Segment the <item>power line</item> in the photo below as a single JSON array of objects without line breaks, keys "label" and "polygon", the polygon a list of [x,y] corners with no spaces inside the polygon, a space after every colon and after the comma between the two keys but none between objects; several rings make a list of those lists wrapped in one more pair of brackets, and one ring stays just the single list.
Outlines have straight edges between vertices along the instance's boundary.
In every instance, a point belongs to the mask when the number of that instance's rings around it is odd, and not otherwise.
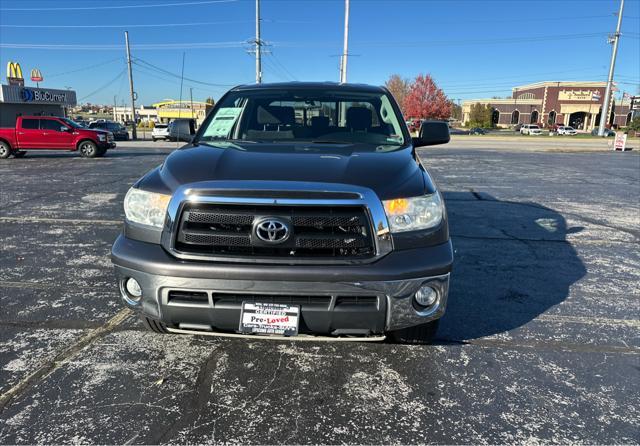
[{"label": "power line", "polygon": [[[440,88],[448,88],[464,90],[469,89],[491,87],[516,87],[519,85],[523,85],[543,82],[540,78],[530,77],[526,79],[514,80],[509,82],[503,81],[499,82],[471,83],[456,83],[452,84],[446,83],[439,83]],[[601,72],[594,72],[595,74],[586,75],[585,72],[578,77],[583,78],[590,78],[590,79],[603,77]],[[546,81],[550,83],[554,81]],[[559,82],[565,82],[563,80]]]},{"label": "power line", "polygon": [[571,40],[575,39],[599,37],[606,36],[608,32],[598,32],[594,33],[571,34],[539,36],[511,37],[505,37],[489,39],[465,39],[457,40],[421,41],[389,42],[354,42],[361,46],[418,46],[431,45],[446,46],[488,44],[514,43],[531,42],[554,40]]},{"label": "power line", "polygon": [[122,60],[121,56],[117,58],[111,59],[103,62],[88,66],[64,72],[48,75],[49,78],[57,77],[65,75],[79,72],[88,70],[106,65],[112,63],[116,61],[122,61]]},{"label": "power line", "polygon": [[235,21],[196,22],[182,23],[165,23],[143,24],[130,24],[108,25],[99,24],[91,25],[57,25],[53,24],[39,25],[26,25],[4,24],[0,24],[0,27],[7,28],[67,28],[71,29],[78,28],[142,28],[165,27],[199,26],[234,24],[253,23],[252,21],[242,20],[237,20]]},{"label": "power line", "polygon": [[[136,57],[133,61],[134,64],[139,65],[141,63],[157,71],[171,76],[177,78],[182,79],[182,76],[159,67],[144,60]],[[184,77],[184,80],[195,83],[203,85],[218,87],[231,87],[236,86],[233,84],[221,84],[213,83],[192,79],[193,78]]]},{"label": "power line", "polygon": [[[530,42],[554,40],[566,40],[607,36],[606,32],[596,33],[517,37],[504,37],[492,39],[437,40],[429,41],[399,41],[395,42],[357,41],[351,41],[353,45],[370,47],[405,46],[425,46],[432,45],[445,46],[514,43]],[[225,42],[191,42],[169,43],[141,44],[132,45],[132,49],[141,50],[196,49],[231,48],[244,48],[247,43],[243,41],[229,41]],[[22,43],[0,43],[0,48],[26,49],[75,50],[121,50],[121,45],[115,44],[44,44]],[[279,47],[332,47],[336,45],[328,42],[283,41],[273,44]]]},{"label": "power line", "polygon": [[[33,44],[11,43],[0,43],[0,48],[27,49],[69,50],[115,50],[120,51],[123,45],[113,44]],[[207,48],[209,49],[220,48],[243,48],[246,42],[197,42],[195,43],[169,43],[147,44],[140,44],[132,45],[132,49],[144,50],[190,49]]]},{"label": "power line", "polygon": [[287,81],[291,79],[278,67],[274,64],[272,60],[265,58],[261,61],[263,61],[263,65],[266,67],[281,79],[285,81]]},{"label": "power line", "polygon": [[[357,46],[374,47],[425,46],[433,45],[442,46],[470,45],[487,44],[516,43],[556,40],[568,40],[586,38],[602,37],[607,35],[607,32],[591,33],[535,36],[513,37],[504,37],[489,39],[440,40],[420,41],[360,41],[354,40],[349,43]],[[326,42],[294,41],[279,41],[272,45],[279,47],[334,47],[338,43]]]},{"label": "power line", "polygon": [[269,55],[273,58],[273,62],[278,66],[279,66],[284,73],[292,79],[296,81],[298,80],[280,61],[273,53],[274,52],[270,52]]},{"label": "power line", "polygon": [[[152,70],[140,64],[136,64],[136,73],[143,76],[148,76],[148,77],[163,81],[174,86],[179,85],[179,79],[170,78],[163,76]],[[205,92],[209,94],[215,92],[216,94],[222,91],[226,91],[228,89],[225,87],[219,87],[221,88],[214,87],[211,89],[204,89],[188,83],[185,83],[185,86],[197,90]]]},{"label": "power line", "polygon": [[503,79],[520,82],[528,82],[521,80],[516,80],[521,78],[529,79],[533,77],[540,76],[544,76],[576,72],[584,73],[588,70],[601,70],[601,67],[597,67],[587,67],[577,68],[566,70],[531,73],[524,75],[519,75],[505,76],[486,78],[473,78],[476,80],[472,82],[465,82],[461,83],[457,82],[451,83],[442,83],[442,85],[453,86],[477,86],[478,82],[482,82],[492,80],[503,80]]},{"label": "power line", "polygon": [[237,0],[203,0],[199,1],[195,1],[175,3],[148,4],[132,5],[101,6],[81,7],[55,7],[51,8],[47,7],[43,8],[0,8],[0,11],[63,11],[86,10],[126,9],[160,7],[185,6],[221,3],[229,3],[239,1]]},{"label": "power line", "polygon": [[[68,25],[48,24],[40,24],[36,25],[28,24],[8,24],[0,23],[0,28],[27,28],[31,29],[48,28],[66,29],[101,28],[144,28],[167,27],[202,26],[218,25],[237,24],[243,24],[254,23],[254,21],[248,20],[230,20],[228,21],[196,22],[176,23],[162,23],[140,24],[116,24],[112,25],[102,24],[93,24],[89,25],[79,24]],[[261,19],[262,22],[284,24],[304,24],[317,23],[312,21],[275,20]]]},{"label": "power line", "polygon": [[111,85],[124,75],[126,71],[126,67],[114,78],[99,88],[88,94],[78,99],[78,102],[86,99],[96,94],[105,89]]}]

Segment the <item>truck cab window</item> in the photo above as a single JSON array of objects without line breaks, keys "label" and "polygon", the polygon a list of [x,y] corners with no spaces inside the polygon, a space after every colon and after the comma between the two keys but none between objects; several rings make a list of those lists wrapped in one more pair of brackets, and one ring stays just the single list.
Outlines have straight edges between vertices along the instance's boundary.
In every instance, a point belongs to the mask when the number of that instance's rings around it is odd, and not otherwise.
[{"label": "truck cab window", "polygon": [[61,127],[65,126],[64,125],[64,124],[57,120],[49,119],[45,119],[47,120],[40,120],[40,126],[42,130],[55,131],[61,131]]},{"label": "truck cab window", "polygon": [[39,120],[37,119],[23,119],[22,122],[22,128],[25,129],[35,129],[35,130],[39,129]]}]

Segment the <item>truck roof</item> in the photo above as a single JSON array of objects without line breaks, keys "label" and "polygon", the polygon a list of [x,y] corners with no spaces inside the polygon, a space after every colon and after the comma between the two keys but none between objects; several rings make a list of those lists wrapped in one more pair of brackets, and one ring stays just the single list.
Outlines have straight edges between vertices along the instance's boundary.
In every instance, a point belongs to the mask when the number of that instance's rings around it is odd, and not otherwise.
[{"label": "truck roof", "polygon": [[18,116],[18,118],[35,119],[48,119],[46,118],[53,119],[65,119],[64,117],[58,116],[50,116],[32,115],[20,115],[22,116]]},{"label": "truck roof", "polygon": [[247,84],[236,86],[231,91],[265,90],[300,89],[333,89],[357,92],[364,92],[385,93],[386,91],[383,87],[364,84],[329,82],[299,82],[294,82],[267,83],[257,84]]}]

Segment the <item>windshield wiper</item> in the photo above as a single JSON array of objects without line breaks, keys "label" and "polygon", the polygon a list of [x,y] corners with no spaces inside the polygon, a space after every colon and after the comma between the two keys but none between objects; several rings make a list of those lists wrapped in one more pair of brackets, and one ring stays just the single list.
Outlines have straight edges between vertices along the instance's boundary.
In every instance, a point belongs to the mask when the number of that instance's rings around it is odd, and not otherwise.
[{"label": "windshield wiper", "polygon": [[310,142],[316,144],[354,144],[354,142],[347,141],[333,140],[312,140],[308,142]]}]

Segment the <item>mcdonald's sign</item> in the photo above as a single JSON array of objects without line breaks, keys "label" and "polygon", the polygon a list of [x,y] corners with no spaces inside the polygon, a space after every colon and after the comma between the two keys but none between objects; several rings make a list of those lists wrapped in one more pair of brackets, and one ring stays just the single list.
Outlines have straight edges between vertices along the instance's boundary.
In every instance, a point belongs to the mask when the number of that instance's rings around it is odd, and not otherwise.
[{"label": "mcdonald's sign", "polygon": [[21,67],[19,63],[11,61],[9,61],[7,65],[7,80],[9,85],[13,85],[24,86],[24,80]]},{"label": "mcdonald's sign", "polygon": [[36,82],[41,82],[43,81],[43,77],[39,69],[37,68],[35,68],[31,70],[31,81]]}]

